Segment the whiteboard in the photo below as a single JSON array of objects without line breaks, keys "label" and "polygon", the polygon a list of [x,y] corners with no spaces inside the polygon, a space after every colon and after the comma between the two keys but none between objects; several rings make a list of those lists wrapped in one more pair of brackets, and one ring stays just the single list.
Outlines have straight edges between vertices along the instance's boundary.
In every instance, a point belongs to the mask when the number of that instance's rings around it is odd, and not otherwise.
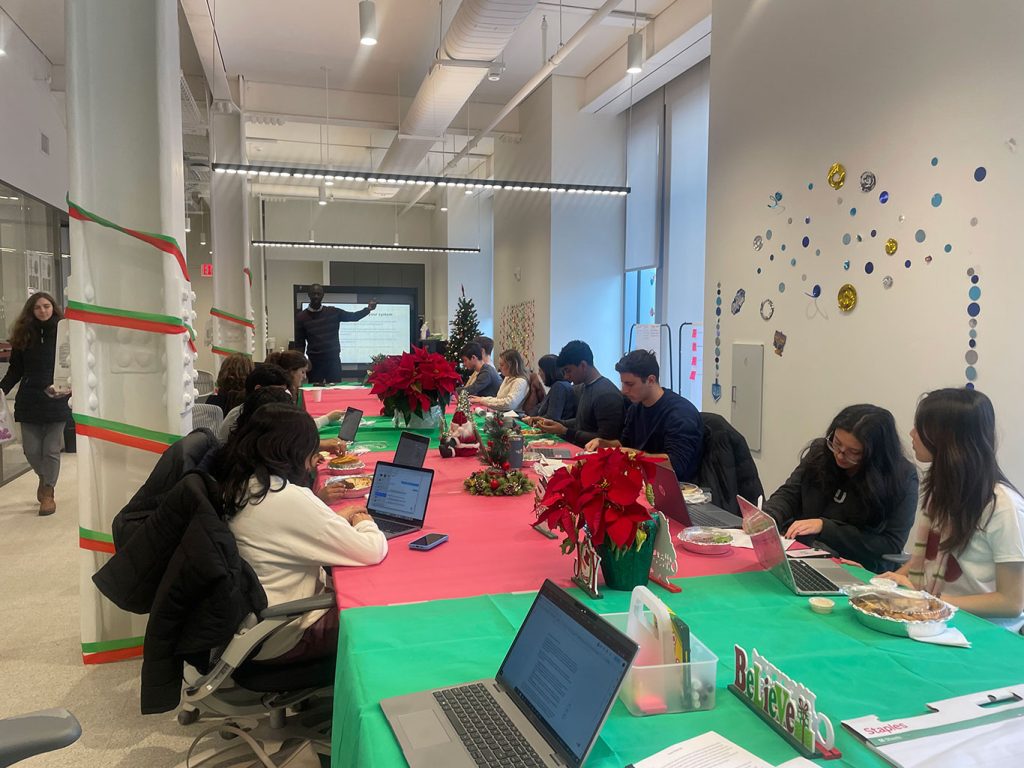
[{"label": "whiteboard", "polygon": [[633,327],[634,350],[647,350],[653,353],[658,360],[660,365],[661,359],[661,326],[658,324],[638,324]]}]

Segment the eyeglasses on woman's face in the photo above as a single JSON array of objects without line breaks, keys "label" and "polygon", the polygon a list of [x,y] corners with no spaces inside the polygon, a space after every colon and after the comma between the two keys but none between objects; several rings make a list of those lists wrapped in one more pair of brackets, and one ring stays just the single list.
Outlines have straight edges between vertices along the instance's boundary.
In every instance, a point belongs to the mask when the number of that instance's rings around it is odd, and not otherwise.
[{"label": "eyeglasses on woman's face", "polygon": [[856,440],[849,434],[845,440],[834,432],[825,438],[826,445],[831,452],[838,458],[851,465],[859,463],[863,458],[863,449],[858,445],[856,448],[848,443]]}]

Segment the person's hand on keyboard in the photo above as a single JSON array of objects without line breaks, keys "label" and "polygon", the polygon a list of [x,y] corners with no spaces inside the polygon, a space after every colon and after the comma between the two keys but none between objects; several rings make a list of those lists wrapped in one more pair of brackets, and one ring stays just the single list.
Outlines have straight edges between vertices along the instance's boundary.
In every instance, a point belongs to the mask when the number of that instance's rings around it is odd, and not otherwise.
[{"label": "person's hand on keyboard", "polygon": [[821,532],[823,527],[823,520],[820,518],[811,518],[809,519],[803,519],[794,521],[787,530],[785,537],[791,539],[795,539],[801,536],[815,535]]}]

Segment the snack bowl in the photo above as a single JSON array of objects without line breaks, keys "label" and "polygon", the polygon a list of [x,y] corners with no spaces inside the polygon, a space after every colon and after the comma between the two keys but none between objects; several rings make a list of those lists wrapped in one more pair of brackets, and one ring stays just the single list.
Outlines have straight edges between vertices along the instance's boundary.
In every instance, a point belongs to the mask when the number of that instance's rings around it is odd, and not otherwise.
[{"label": "snack bowl", "polygon": [[345,455],[329,460],[327,464],[327,473],[333,475],[349,475],[361,473],[367,467],[357,456],[350,454]]},{"label": "snack bowl", "polygon": [[341,494],[341,498],[358,498],[364,496],[369,493],[373,478],[373,474],[352,474],[354,475],[330,477],[325,483],[325,486],[341,485],[344,489]]},{"label": "snack bowl", "polygon": [[723,555],[731,553],[732,538],[729,533],[719,528],[700,526],[690,526],[676,535],[682,547],[691,552],[702,555]]},{"label": "snack bowl", "polygon": [[832,612],[835,605],[834,601],[828,598],[815,596],[808,599],[809,606],[812,612],[819,614],[828,614]]},{"label": "snack bowl", "polygon": [[850,597],[849,603],[855,617],[868,628],[891,635],[906,637],[928,637],[943,633],[957,609],[926,592],[900,589],[887,589],[869,585],[851,587],[846,590]]}]

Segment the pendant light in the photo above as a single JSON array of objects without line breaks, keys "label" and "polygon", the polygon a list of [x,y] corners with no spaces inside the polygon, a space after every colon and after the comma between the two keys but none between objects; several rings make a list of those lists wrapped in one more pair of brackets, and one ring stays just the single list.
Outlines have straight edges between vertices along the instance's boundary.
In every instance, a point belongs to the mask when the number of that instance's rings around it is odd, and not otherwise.
[{"label": "pendant light", "polygon": [[637,0],[634,0],[634,8],[633,31],[628,37],[627,44],[627,65],[626,72],[629,74],[637,74],[642,71],[643,59],[643,35],[637,31]]},{"label": "pendant light", "polygon": [[360,43],[366,46],[372,46],[377,44],[377,28],[375,8],[375,3],[371,0],[360,0],[359,5]]}]

